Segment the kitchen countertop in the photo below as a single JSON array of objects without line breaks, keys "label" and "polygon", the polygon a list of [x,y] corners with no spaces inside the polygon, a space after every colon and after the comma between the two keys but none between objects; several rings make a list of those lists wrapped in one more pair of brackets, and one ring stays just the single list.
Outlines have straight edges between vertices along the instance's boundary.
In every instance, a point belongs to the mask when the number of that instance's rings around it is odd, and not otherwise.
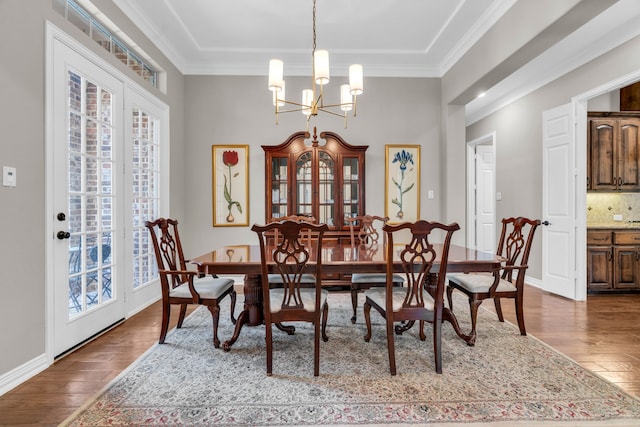
[{"label": "kitchen countertop", "polygon": [[605,223],[591,224],[587,224],[587,229],[590,230],[617,229],[624,230],[636,230],[640,231],[640,222],[615,222],[613,223]]}]

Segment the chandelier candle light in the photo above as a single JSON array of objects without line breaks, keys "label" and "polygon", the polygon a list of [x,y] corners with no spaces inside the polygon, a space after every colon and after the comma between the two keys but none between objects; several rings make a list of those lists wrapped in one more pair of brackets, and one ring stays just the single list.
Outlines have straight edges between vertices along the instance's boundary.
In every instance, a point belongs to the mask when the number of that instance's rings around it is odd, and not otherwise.
[{"label": "chandelier candle light", "polygon": [[[316,0],[313,0],[313,16],[312,85],[311,89],[303,89],[301,103],[285,100],[285,82],[283,78],[283,61],[279,59],[271,59],[269,63],[269,74],[268,85],[273,94],[273,103],[275,107],[276,125],[278,124],[278,113],[300,111],[307,117],[307,131],[309,126],[309,120],[322,112],[344,117],[345,129],[347,125],[347,113],[353,110],[353,116],[356,117],[356,103],[357,95],[363,94],[363,68],[361,64],[353,64],[349,66],[349,84],[343,84],[340,88],[340,104],[324,104],[323,93],[323,86],[329,83],[329,54],[327,50],[320,49],[316,51]],[[299,107],[286,110],[279,110],[287,104]],[[341,112],[335,111],[339,109]]]}]

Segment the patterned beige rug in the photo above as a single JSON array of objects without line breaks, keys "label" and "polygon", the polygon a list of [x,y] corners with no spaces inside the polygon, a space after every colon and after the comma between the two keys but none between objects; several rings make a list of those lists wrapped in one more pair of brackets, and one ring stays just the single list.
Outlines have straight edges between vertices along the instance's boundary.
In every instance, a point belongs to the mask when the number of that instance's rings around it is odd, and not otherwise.
[{"label": "patterned beige rug", "polygon": [[[435,374],[430,328],[425,343],[418,340],[416,328],[396,338],[397,377],[389,374],[384,328],[380,318],[373,310],[374,334],[370,343],[364,343],[365,328],[361,309],[356,326],[350,323],[350,302],[348,294],[330,294],[329,342],[321,344],[321,375],[313,378],[312,355],[312,330],[301,323],[292,337],[274,329],[274,376],[266,377],[264,327],[244,327],[238,341],[229,353],[213,348],[211,318],[207,310],[199,309],[186,320],[183,329],[171,331],[163,345],[155,345],[100,393],[63,424],[75,426],[120,425],[216,425],[239,426],[318,425],[458,425],[539,425],[640,426],[640,401],[628,395],[612,384],[594,375],[532,337],[521,337],[514,325],[499,322],[489,311],[481,310],[476,347],[469,347],[456,336],[449,324],[443,326],[443,375]],[[221,314],[221,340],[232,335],[226,303]],[[465,300],[457,300],[457,312],[464,329],[468,328],[468,314]]]}]

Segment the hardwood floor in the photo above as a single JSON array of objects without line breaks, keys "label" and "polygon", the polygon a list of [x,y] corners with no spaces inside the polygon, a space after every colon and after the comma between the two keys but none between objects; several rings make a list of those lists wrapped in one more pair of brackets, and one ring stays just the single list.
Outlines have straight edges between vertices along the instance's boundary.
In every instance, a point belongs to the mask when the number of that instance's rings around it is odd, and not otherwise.
[{"label": "hardwood floor", "polygon": [[[624,295],[589,295],[587,302],[576,302],[552,295],[533,287],[527,287],[525,291],[525,319],[528,333],[575,360],[586,368],[617,384],[626,391],[640,398],[640,294]],[[60,360],[43,372],[0,397],[0,426],[28,425],[56,426],[107,384],[157,341],[160,329],[161,309],[160,304],[156,303],[109,332]],[[513,303],[505,300],[503,307],[505,318],[515,323]],[[458,315],[466,314],[467,307],[455,307]],[[485,301],[481,307],[493,309],[492,301]],[[177,319],[177,310],[173,310],[172,327]]]}]

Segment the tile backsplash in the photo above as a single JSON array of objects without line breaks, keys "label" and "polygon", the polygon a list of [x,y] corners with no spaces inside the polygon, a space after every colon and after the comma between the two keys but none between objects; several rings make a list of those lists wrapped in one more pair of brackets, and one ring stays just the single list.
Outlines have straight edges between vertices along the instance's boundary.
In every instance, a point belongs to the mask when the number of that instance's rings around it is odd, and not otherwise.
[{"label": "tile backsplash", "polygon": [[620,224],[620,221],[614,221],[614,215],[621,215],[623,222],[640,220],[640,193],[601,193],[591,192],[587,194],[587,225],[613,224],[615,223]]}]

